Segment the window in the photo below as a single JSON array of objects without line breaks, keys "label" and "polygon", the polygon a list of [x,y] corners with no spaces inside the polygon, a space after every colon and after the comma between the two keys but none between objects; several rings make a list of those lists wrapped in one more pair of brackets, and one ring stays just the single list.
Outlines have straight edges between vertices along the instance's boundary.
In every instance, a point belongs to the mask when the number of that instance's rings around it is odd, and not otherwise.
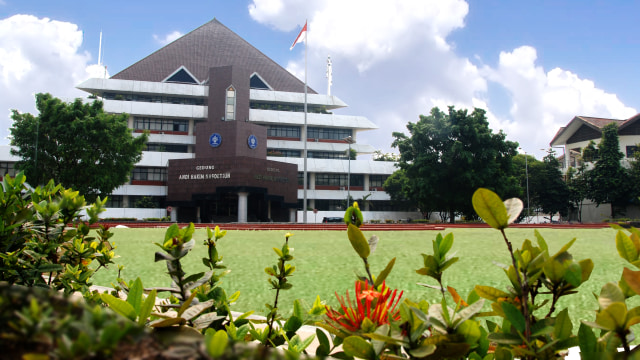
[{"label": "window", "polygon": [[353,132],[351,129],[335,128],[308,127],[307,132],[307,138],[310,139],[336,140],[341,140],[349,136],[353,136]]},{"label": "window", "polygon": [[280,149],[267,149],[267,156],[288,157],[301,157],[301,152],[300,150]]},{"label": "window", "polygon": [[388,177],[388,175],[370,175],[369,178],[370,187],[372,188],[376,188],[383,187],[384,183]]},{"label": "window", "polygon": [[106,92],[100,95],[106,100],[136,101],[139,102],[168,103],[187,105],[197,105],[201,106],[205,105],[205,98],[201,97],[183,97],[169,96],[151,95],[126,93]]},{"label": "window", "polygon": [[132,176],[132,180],[146,181],[150,181],[167,182],[167,168],[142,167],[137,167],[133,169]]},{"label": "window", "polygon": [[166,197],[162,196],[129,196],[129,207],[136,208],[165,208],[165,203]]},{"label": "window", "polygon": [[269,86],[265,83],[257,73],[254,73],[250,78],[250,88],[253,89],[270,90]]},{"label": "window", "polygon": [[337,211],[346,210],[346,199],[341,200],[333,199],[315,199],[315,207],[320,211]]},{"label": "window", "polygon": [[198,81],[183,67],[182,67],[173,74],[167,79],[164,81],[167,82],[183,83],[192,84],[198,84]]},{"label": "window", "polygon": [[[277,103],[270,103],[254,101],[250,101],[250,108],[253,109],[264,110],[277,111],[300,112],[304,112],[304,106],[300,105]],[[325,106],[321,105],[314,105],[308,104],[307,109],[308,113],[330,114],[332,113],[327,111]]]},{"label": "window", "polygon": [[106,208],[122,208],[123,206],[123,196],[121,195],[108,195],[108,197],[107,201],[105,205]]},{"label": "window", "polygon": [[227,87],[226,96],[226,115],[225,120],[227,121],[231,121],[235,120],[235,105],[236,103],[235,90],[232,86],[228,88]]},{"label": "window", "polygon": [[134,117],[134,129],[138,130],[161,131],[188,132],[188,120],[167,119],[163,118],[137,117]]},{"label": "window", "polygon": [[301,128],[297,126],[270,125],[267,129],[267,137],[280,137],[300,139],[301,137]]},{"label": "window", "polygon": [[315,179],[315,186],[336,186],[347,187],[347,174],[325,173],[317,173]]},{"label": "window", "polygon": [[308,151],[308,158],[332,159],[347,159],[346,153],[344,152],[340,152],[318,151]]},{"label": "window", "polygon": [[350,176],[351,182],[350,180],[350,185],[351,187],[355,186],[360,187],[364,186],[364,175],[360,174],[351,174]]},{"label": "window", "polygon": [[158,152],[165,152],[184,153],[188,153],[188,145],[178,144],[172,144],[152,143],[148,143],[143,151]]},{"label": "window", "polygon": [[636,146],[626,146],[626,156],[627,158],[631,158],[635,155],[633,154],[638,151],[638,147]]},{"label": "window", "polygon": [[11,162],[0,162],[0,177],[3,177],[8,174],[10,176],[14,178],[16,174],[15,163]]}]

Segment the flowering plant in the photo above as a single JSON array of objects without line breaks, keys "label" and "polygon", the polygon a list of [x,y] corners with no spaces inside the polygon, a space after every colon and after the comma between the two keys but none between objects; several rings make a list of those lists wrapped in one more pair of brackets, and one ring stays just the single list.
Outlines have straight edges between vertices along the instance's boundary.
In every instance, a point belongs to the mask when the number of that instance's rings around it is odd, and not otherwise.
[{"label": "flowering plant", "polygon": [[389,324],[390,319],[396,320],[400,320],[400,315],[398,305],[403,294],[402,290],[399,295],[396,290],[392,290],[383,283],[380,287],[379,291],[371,285],[366,282],[358,280],[355,284],[355,298],[351,299],[348,290],[346,294],[346,299],[336,293],[336,297],[340,304],[340,309],[333,309],[327,305],[327,320],[328,324],[338,331],[348,334],[353,334],[361,332],[369,333],[375,331],[380,325]]}]

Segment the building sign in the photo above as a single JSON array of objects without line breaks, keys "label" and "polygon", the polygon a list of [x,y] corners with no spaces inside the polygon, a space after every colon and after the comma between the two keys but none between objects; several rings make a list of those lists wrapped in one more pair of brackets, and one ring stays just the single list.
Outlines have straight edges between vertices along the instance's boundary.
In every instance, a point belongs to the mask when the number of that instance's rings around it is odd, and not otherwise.
[{"label": "building sign", "polygon": [[209,139],[209,143],[211,147],[217,148],[221,143],[221,135],[218,133],[213,133],[210,137]]},{"label": "building sign", "polygon": [[257,147],[258,143],[257,137],[253,134],[248,137],[248,145],[250,149],[254,149]]},{"label": "building sign", "polygon": [[212,170],[216,170],[216,166],[212,164],[207,165],[199,165],[195,166],[195,170],[197,173],[192,172],[180,174],[178,176],[178,180],[208,180],[231,179],[231,172],[209,172]]}]

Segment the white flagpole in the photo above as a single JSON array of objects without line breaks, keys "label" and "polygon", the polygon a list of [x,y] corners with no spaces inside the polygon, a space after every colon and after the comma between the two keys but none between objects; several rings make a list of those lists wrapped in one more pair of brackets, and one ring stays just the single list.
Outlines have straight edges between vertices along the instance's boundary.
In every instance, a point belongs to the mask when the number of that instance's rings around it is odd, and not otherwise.
[{"label": "white flagpole", "polygon": [[307,224],[307,186],[308,188],[307,179],[307,113],[307,45],[309,40],[309,36],[308,19],[305,22],[306,29],[305,40],[305,64],[304,87],[304,121],[303,134],[304,150],[303,154],[304,158],[303,185],[303,223]]}]

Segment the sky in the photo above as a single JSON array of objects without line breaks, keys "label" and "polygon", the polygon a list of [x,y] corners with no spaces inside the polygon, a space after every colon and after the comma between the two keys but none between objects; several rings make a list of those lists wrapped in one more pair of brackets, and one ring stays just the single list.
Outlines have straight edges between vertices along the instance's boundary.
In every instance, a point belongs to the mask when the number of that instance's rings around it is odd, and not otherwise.
[{"label": "sky", "polygon": [[0,145],[8,143],[11,109],[36,114],[34,94],[48,92],[67,101],[88,95],[74,87],[86,79],[104,75],[98,64],[100,36],[102,31],[102,60],[111,76],[179,37],[215,18],[296,76],[304,79],[304,45],[288,50],[304,23],[308,20],[307,75],[309,86],[320,93],[327,94],[326,63],[329,55],[333,65],[333,84],[330,92],[348,104],[348,108],[336,110],[337,114],[365,116],[380,128],[358,133],[357,141],[387,152],[398,152],[391,147],[393,131],[408,134],[406,123],[417,121],[434,107],[479,108],[485,109],[493,132],[503,131],[508,139],[520,143],[521,151],[542,158],[557,130],[578,115],[626,120],[640,111],[640,87],[636,85],[640,75],[640,44],[635,15],[640,12],[640,1],[602,1],[390,0],[184,0],[180,1],[114,0],[107,2],[59,0],[0,0]]}]

